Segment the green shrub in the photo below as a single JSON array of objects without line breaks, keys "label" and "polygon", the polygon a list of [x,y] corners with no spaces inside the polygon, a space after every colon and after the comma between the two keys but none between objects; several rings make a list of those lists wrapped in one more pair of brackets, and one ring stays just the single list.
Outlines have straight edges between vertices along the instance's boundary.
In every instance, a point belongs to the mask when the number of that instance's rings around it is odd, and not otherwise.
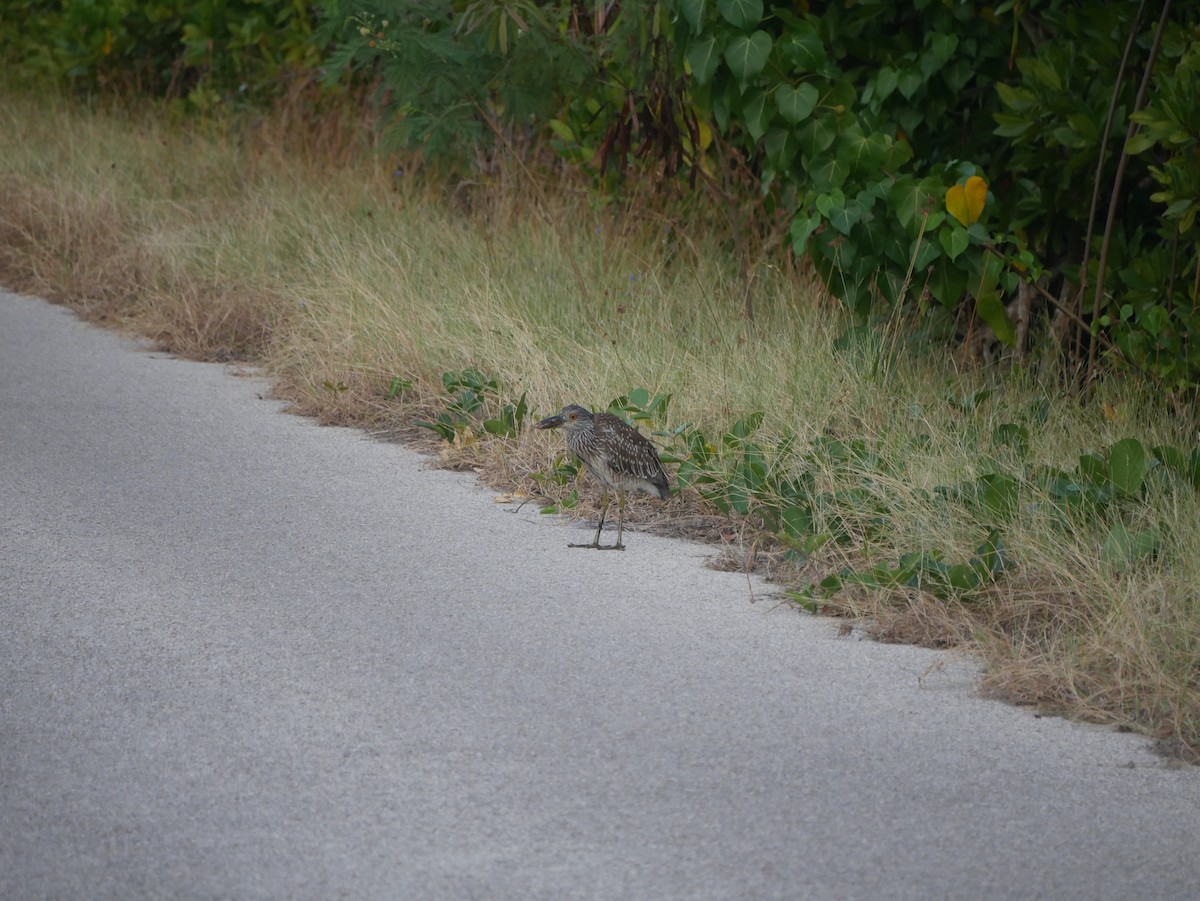
[{"label": "green shrub", "polygon": [[[1026,281],[1037,304],[1068,367],[1082,367],[1095,340],[1122,361],[1178,387],[1193,388],[1200,377],[1200,360],[1190,347],[1198,293],[1194,222],[1200,174],[1192,134],[1200,113],[1195,87],[1198,2],[1175,3],[1162,31],[1160,59],[1149,65],[1158,27],[1132,4],[1038,0],[987,7],[955,0],[895,4],[881,0],[796,5],[755,0],[678,0],[604,7],[578,2],[483,0],[469,4],[425,0],[389,13],[390,4],[329,0],[330,33],[341,45],[330,66],[380,67],[398,134],[438,161],[501,141],[543,141],[577,164],[611,172],[640,165],[647,178],[675,172],[716,183],[735,157],[757,180],[759,218],[788,210],[792,251],[810,254],[828,288],[865,319],[912,307],[932,332],[950,336],[976,315],[1006,345],[1020,339],[1008,307]],[[1131,118],[1143,128],[1122,163],[1122,142],[1142,72],[1151,70],[1146,107]],[[1101,247],[1106,277],[1098,306],[1089,298],[1100,280]],[[1108,201],[1115,192],[1120,215],[1106,228]]]},{"label": "green shrub", "polygon": [[203,110],[224,99],[264,100],[278,92],[280,77],[288,70],[316,69],[322,55],[313,38],[313,17],[308,4],[296,0],[214,0],[200,4],[176,0],[142,3],[131,0],[11,0],[0,5],[0,55],[6,62],[11,80],[41,84],[48,79],[82,93],[140,92],[157,96],[184,97]]}]

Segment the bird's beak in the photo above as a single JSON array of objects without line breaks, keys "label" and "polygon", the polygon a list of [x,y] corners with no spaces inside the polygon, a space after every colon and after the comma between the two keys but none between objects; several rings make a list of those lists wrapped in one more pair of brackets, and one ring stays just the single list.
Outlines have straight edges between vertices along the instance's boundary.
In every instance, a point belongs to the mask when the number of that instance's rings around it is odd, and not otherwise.
[{"label": "bird's beak", "polygon": [[562,425],[565,419],[560,415],[552,415],[541,420],[535,424],[535,428],[540,429],[551,429],[556,428]]}]

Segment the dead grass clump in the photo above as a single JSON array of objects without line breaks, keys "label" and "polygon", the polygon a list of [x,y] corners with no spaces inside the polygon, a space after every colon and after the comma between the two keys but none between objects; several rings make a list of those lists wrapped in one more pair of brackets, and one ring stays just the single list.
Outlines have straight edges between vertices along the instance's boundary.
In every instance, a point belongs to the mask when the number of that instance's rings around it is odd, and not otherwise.
[{"label": "dead grass clump", "polygon": [[104,196],[73,193],[69,188],[23,183],[10,176],[0,180],[0,208],[7,210],[0,222],[0,281],[14,290],[35,294],[68,306],[85,319],[125,327],[151,338],[160,349],[191,359],[222,362],[262,358],[284,304],[277,293],[236,282],[215,282],[156,248],[149,233],[130,224],[128,211]]},{"label": "dead grass clump", "polygon": [[118,319],[138,292],[139,273],[138,254],[128,238],[128,230],[117,205],[101,197],[67,196],[51,187],[21,182],[13,176],[0,179],[0,206],[6,213],[0,220],[0,279],[12,289],[37,294],[72,306],[81,316],[96,321]]},{"label": "dead grass clump", "polygon": [[163,350],[185,358],[213,362],[256,361],[262,359],[273,337],[275,322],[284,303],[279,296],[265,289],[251,289],[243,286],[206,284],[199,278],[177,279],[167,290],[158,289],[140,297],[132,315],[137,319],[137,327]]},{"label": "dead grass clump", "polygon": [[905,592],[884,602],[876,602],[868,615],[870,622],[867,631],[872,638],[885,642],[915,645],[938,649],[972,647],[977,643],[976,634],[980,627],[977,615],[966,605],[957,601],[944,601],[925,593]]}]

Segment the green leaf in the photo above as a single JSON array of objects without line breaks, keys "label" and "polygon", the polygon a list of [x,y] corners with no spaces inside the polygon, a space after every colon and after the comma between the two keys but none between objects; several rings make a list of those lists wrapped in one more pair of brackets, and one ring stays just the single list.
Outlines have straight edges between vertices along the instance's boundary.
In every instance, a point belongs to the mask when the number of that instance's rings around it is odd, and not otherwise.
[{"label": "green leaf", "polygon": [[764,68],[769,57],[772,45],[771,37],[764,31],[759,30],[750,35],[738,35],[731,39],[725,49],[723,55],[730,69],[738,80],[744,84],[759,73]]},{"label": "green leaf", "polygon": [[849,173],[849,169],[844,162],[833,156],[827,156],[810,164],[808,171],[811,179],[813,188],[818,191],[827,192],[844,184]]},{"label": "green leaf", "polygon": [[1123,523],[1118,522],[1112,526],[1101,548],[1100,557],[1103,562],[1122,567],[1128,566],[1155,557],[1159,551],[1160,543],[1158,537],[1154,532],[1147,530],[1131,533]]},{"label": "green leaf", "polygon": [[840,232],[848,235],[855,224],[860,221],[863,212],[861,206],[852,200],[849,204],[832,209],[828,216],[831,225]]},{"label": "green leaf", "polygon": [[922,85],[924,80],[919,69],[909,67],[903,70],[898,74],[897,85],[898,89],[905,99],[910,99]]},{"label": "green leaf", "polygon": [[893,173],[913,158],[914,152],[910,144],[904,140],[891,142],[883,163],[883,169]]},{"label": "green leaf", "polygon": [[993,291],[989,291],[976,299],[976,312],[993,330],[998,340],[1007,346],[1014,346],[1016,338],[1015,329],[998,294]]},{"label": "green leaf", "polygon": [[820,95],[816,87],[807,83],[803,83],[795,88],[787,84],[779,85],[774,94],[775,103],[784,119],[791,124],[796,124],[808,118],[815,108]]},{"label": "green leaf", "polygon": [[1080,454],[1079,459],[1078,471],[1084,482],[1103,489],[1110,481],[1108,464],[1105,460],[1094,454]]},{"label": "green leaf", "polygon": [[1023,456],[1027,455],[1030,436],[1028,428],[1023,425],[1009,422],[999,425],[992,431],[992,441],[995,446],[1011,446],[1019,455]]},{"label": "green leaf", "polygon": [[850,171],[869,174],[876,171],[882,163],[887,150],[885,136],[876,132],[866,135],[856,124],[848,128],[839,138],[838,157],[849,166]]},{"label": "green leaf", "polygon": [[1157,136],[1149,131],[1143,130],[1135,134],[1126,144],[1125,149],[1128,154],[1133,155],[1138,155],[1155,146],[1158,142]]},{"label": "green leaf", "polygon": [[798,135],[800,145],[804,153],[810,157],[815,157],[827,150],[837,138],[837,121],[834,115],[823,113],[809,118],[800,129]]},{"label": "green leaf", "polygon": [[952,261],[956,260],[969,245],[969,238],[965,229],[955,224],[948,227],[940,229],[938,233],[939,241],[948,258]]},{"label": "green leaf", "polygon": [[798,255],[804,255],[808,249],[808,240],[812,233],[821,223],[820,217],[809,217],[799,212],[793,220],[789,232],[792,242],[793,251]]},{"label": "green leaf", "polygon": [[768,157],[777,169],[781,171],[789,169],[798,151],[798,143],[792,130],[784,128],[771,128],[766,134],[764,146]]},{"label": "green leaf", "polygon": [[736,28],[745,30],[755,25],[761,20],[763,13],[763,0],[718,0],[718,8],[722,16],[732,25]]},{"label": "green leaf", "polygon": [[1134,495],[1140,491],[1148,470],[1145,450],[1138,439],[1129,438],[1119,441],[1113,445],[1109,454],[1109,478],[1117,492],[1126,496]]},{"label": "green leaf", "polygon": [[784,56],[794,69],[803,72],[816,72],[824,62],[826,57],[825,47],[815,28],[809,22],[802,22],[788,30],[781,44]]},{"label": "green leaf", "polygon": [[996,516],[1006,518],[1011,516],[1017,511],[1018,501],[1018,482],[1009,475],[998,473],[993,473],[981,477],[979,481],[983,488],[982,500],[984,507]]},{"label": "green leaf", "polygon": [[710,0],[680,0],[680,11],[691,27],[694,35],[699,35],[702,31]]},{"label": "green leaf", "polygon": [[488,419],[483,421],[483,428],[488,433],[502,437],[514,437],[516,433],[512,425],[502,420],[496,419]]},{"label": "green leaf", "polygon": [[914,238],[909,250],[909,257],[912,262],[914,273],[923,273],[942,253],[937,244],[931,241],[928,234],[919,240]]},{"label": "green leaf", "polygon": [[829,192],[821,195],[816,198],[815,203],[816,208],[824,217],[829,218],[832,211],[844,205],[845,201],[845,194],[839,189],[834,189]]},{"label": "green leaf", "polygon": [[943,259],[934,264],[934,270],[930,275],[928,284],[930,293],[938,303],[950,310],[954,309],[967,291],[967,274],[947,260]]},{"label": "green leaf", "polygon": [[884,66],[877,71],[875,78],[875,99],[882,102],[896,90],[898,82],[898,72],[892,67]]},{"label": "green leaf", "polygon": [[750,97],[743,106],[743,121],[752,138],[757,142],[765,133],[770,116],[767,110],[767,93],[759,92]]},{"label": "green leaf", "polygon": [[939,62],[944,64],[952,57],[958,47],[959,39],[957,35],[953,33],[934,33],[932,37],[931,45],[933,53]]},{"label": "green leaf", "polygon": [[1033,127],[1034,123],[1026,118],[1009,114],[997,113],[993,118],[998,124],[992,133],[998,136],[1015,138],[1020,137],[1030,131]]},{"label": "green leaf", "polygon": [[943,189],[939,180],[931,178],[919,180],[909,178],[898,180],[889,192],[889,199],[901,223],[915,236],[927,213],[940,208]]},{"label": "green leaf", "polygon": [[720,58],[717,39],[712,36],[693,42],[689,48],[686,57],[697,83],[703,85],[710,81],[716,69]]},{"label": "green leaf", "polygon": [[785,534],[797,538],[801,538],[813,531],[815,520],[812,509],[806,505],[790,505],[785,507],[780,518],[781,525]]},{"label": "green leaf", "polygon": [[1200,450],[1194,451],[1190,457],[1178,448],[1168,445],[1159,445],[1152,448],[1152,453],[1159,462],[1178,477],[1194,487],[1200,487]]}]

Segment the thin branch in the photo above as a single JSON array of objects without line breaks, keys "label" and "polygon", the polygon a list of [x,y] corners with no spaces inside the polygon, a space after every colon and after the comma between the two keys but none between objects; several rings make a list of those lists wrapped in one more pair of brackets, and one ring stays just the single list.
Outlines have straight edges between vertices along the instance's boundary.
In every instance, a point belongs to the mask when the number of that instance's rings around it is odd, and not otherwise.
[{"label": "thin branch", "polygon": [[[1095,176],[1080,270],[1080,283],[1077,296],[1079,309],[1087,290],[1087,270],[1101,188],[1102,175],[1113,121],[1130,54],[1137,37],[1138,31],[1147,0],[1141,0],[1132,24],[1113,88],[1111,100],[1102,134],[1102,138]],[[1082,335],[1078,333],[1077,341],[1082,342]]]},{"label": "thin branch", "polygon": [[[1035,281],[1028,282],[1039,294],[1045,300],[1074,323],[1086,331],[1090,327],[1071,306],[1061,301]],[[983,249],[988,252],[1007,262],[1005,255],[991,244],[984,244]],[[1107,350],[1120,350],[1115,344],[1101,333],[1096,336],[1104,345]]]},{"label": "thin branch", "polygon": [[[1138,125],[1132,118],[1143,106],[1173,0],[1164,0],[1163,8],[1146,63],[1145,71],[1136,97],[1112,190],[1099,262],[1092,312],[1092,322],[1097,323],[1102,299],[1108,256],[1122,184],[1129,159],[1128,145],[1138,130]],[[1089,356],[1085,384],[1090,384],[1093,377],[1096,358],[1096,341],[1089,345]]]}]

